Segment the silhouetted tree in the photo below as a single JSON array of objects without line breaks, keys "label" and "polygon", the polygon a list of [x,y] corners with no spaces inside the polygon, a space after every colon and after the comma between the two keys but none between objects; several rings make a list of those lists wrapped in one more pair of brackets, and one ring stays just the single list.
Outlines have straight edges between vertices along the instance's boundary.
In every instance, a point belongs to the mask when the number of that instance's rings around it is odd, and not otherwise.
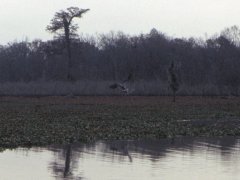
[{"label": "silhouetted tree", "polygon": [[76,34],[78,27],[78,25],[77,24],[73,24],[73,19],[76,18],[81,18],[83,14],[90,10],[88,9],[80,9],[77,7],[70,7],[69,9],[68,7],[66,11],[62,10],[56,13],[51,21],[50,25],[48,25],[46,29],[48,31],[52,33],[56,33],[61,36],[65,39],[65,44],[67,49],[68,57],[68,72],[67,76],[68,80],[73,80],[73,77],[71,76],[70,69],[73,67],[72,62],[71,57],[72,59],[71,48],[71,40]]},{"label": "silhouetted tree", "polygon": [[227,39],[232,43],[238,47],[240,47],[240,28],[238,26],[234,25],[234,26],[227,28],[226,28],[221,32],[221,36],[225,37]]}]

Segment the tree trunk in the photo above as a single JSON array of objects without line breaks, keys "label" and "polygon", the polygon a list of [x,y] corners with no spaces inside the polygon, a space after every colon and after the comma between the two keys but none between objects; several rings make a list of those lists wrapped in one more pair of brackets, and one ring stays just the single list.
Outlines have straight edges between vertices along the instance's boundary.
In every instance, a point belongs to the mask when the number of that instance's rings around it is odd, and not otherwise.
[{"label": "tree trunk", "polygon": [[173,102],[176,102],[176,93],[177,92],[173,91]]},{"label": "tree trunk", "polygon": [[73,79],[71,72],[72,66],[73,68],[72,60],[71,47],[70,32],[69,27],[65,27],[65,36],[66,46],[68,58],[67,76],[67,80],[68,80],[72,81]]}]

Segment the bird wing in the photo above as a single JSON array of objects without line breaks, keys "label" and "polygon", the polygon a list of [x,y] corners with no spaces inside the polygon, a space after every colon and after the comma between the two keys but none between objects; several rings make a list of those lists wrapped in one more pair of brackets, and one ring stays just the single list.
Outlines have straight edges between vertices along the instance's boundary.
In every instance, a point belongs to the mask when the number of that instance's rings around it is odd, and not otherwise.
[{"label": "bird wing", "polygon": [[111,89],[115,89],[119,86],[117,85],[119,84],[115,83],[109,86]]},{"label": "bird wing", "polygon": [[123,82],[123,83],[127,82],[131,80],[133,75],[132,73],[129,73],[128,78],[124,81]]},{"label": "bird wing", "polygon": [[117,84],[118,86],[121,90],[125,90],[127,88],[122,84],[119,83]]}]

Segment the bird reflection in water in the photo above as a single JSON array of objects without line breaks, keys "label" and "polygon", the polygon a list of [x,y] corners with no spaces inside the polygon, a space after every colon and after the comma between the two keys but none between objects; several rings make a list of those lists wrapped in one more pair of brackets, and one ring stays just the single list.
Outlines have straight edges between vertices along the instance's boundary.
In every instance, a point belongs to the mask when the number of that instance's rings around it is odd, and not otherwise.
[{"label": "bird reflection in water", "polygon": [[115,143],[117,142],[114,142],[110,143],[110,148],[109,146],[110,150],[114,151],[112,152],[117,152],[119,153],[123,156],[127,156],[129,160],[129,162],[131,162],[132,164],[133,160],[131,154],[129,152],[128,147],[128,143],[126,142],[119,142]]}]

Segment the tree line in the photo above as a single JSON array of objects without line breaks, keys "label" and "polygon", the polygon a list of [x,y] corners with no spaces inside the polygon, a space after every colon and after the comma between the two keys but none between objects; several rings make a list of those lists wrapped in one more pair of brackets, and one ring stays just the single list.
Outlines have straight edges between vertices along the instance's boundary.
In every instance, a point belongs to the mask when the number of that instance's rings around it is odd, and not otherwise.
[{"label": "tree line", "polygon": [[[227,88],[232,95],[238,95],[240,84],[240,29],[236,26],[224,29],[219,35],[204,39],[198,38],[176,38],[168,36],[153,28],[149,33],[137,35],[128,35],[122,32],[112,32],[91,37],[81,36],[74,34],[74,38],[71,39],[71,44],[67,44],[71,49],[71,55],[63,37],[58,37],[48,41],[36,40],[30,42],[26,41],[9,43],[8,45],[0,45],[0,82],[21,82],[44,81],[75,81],[85,80],[108,81],[120,81],[125,79],[132,72],[135,81],[154,81],[169,82],[169,69],[173,61],[178,84],[189,86],[195,86],[199,87],[209,85],[213,85],[217,87],[221,90]],[[71,58],[71,64],[66,60]],[[71,78],[69,80],[69,74],[71,74]]]}]

